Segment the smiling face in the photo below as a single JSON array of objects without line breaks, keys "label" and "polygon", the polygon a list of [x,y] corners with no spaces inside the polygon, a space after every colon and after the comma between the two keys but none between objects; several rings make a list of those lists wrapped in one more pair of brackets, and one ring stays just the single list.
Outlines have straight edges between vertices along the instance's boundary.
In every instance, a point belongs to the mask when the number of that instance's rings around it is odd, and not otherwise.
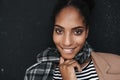
[{"label": "smiling face", "polygon": [[53,35],[53,40],[61,55],[64,59],[70,59],[74,58],[79,51],[80,51],[84,44],[88,35],[88,31],[84,22],[84,18],[83,16],[79,14],[79,12],[76,8],[72,7],[68,6],[70,7],[63,8],[56,17],[55,20]]}]

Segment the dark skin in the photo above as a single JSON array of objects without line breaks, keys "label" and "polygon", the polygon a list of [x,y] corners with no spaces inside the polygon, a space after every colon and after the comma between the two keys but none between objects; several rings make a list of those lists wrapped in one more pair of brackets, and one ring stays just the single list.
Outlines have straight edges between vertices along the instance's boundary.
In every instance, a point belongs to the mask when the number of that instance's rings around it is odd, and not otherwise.
[{"label": "dark skin", "polygon": [[[88,65],[90,60],[92,60],[90,58],[86,60],[83,64],[79,64],[77,61],[72,59],[73,60],[67,60],[65,61],[61,56],[60,59],[59,65],[61,74],[63,78],[63,80],[69,80],[67,79],[72,80],[76,80],[76,76],[75,71],[77,68],[77,71],[81,72],[82,71],[82,67],[83,68],[87,65]],[[70,73],[71,73],[73,74],[69,74]],[[75,73],[73,73],[73,72],[74,72]]]},{"label": "dark skin", "polygon": [[67,60],[65,61],[61,56],[60,61],[60,66],[59,64],[61,74],[63,79],[64,80],[78,80],[76,78],[75,69],[73,68],[77,68],[79,72],[80,70],[81,72],[81,66],[76,62],[78,61],[72,60]]},{"label": "dark skin", "polygon": [[59,51],[61,55],[59,64],[60,70],[60,72],[62,76],[63,80],[77,80],[75,72],[75,69],[79,70],[77,71],[82,71],[82,68],[86,66],[87,65],[89,61],[83,64],[79,64],[76,60],[73,59],[76,55],[82,48],[85,42],[88,35],[88,30],[85,25],[84,21],[84,17],[83,16],[79,14],[79,12],[76,8],[72,7],[69,6],[69,7],[62,9],[56,17],[55,22],[54,30],[53,35],[53,39],[55,44]]}]

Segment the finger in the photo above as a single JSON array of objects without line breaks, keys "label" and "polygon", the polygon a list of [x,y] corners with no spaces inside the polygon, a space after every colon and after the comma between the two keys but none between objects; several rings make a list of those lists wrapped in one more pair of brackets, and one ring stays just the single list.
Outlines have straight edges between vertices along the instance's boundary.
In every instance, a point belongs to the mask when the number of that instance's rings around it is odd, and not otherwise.
[{"label": "finger", "polygon": [[63,64],[64,62],[64,61],[63,57],[60,57],[60,60],[59,64]]},{"label": "finger", "polygon": [[83,71],[82,70],[81,66],[76,62],[71,64],[75,69],[76,67],[79,72]]}]

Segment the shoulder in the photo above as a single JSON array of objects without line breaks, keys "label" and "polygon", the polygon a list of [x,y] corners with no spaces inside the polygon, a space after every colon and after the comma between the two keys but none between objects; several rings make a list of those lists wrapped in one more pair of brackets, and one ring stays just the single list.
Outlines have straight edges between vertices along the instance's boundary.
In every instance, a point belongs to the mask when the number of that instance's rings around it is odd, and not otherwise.
[{"label": "shoulder", "polygon": [[39,80],[37,79],[39,75],[39,79],[42,79],[44,73],[46,69],[46,63],[37,63],[29,67],[26,71],[25,75],[24,80]]},{"label": "shoulder", "polygon": [[120,74],[119,67],[120,69],[120,56],[115,54],[110,53],[96,52],[92,52],[92,57],[97,66],[100,66],[98,67],[102,70],[101,71],[106,69],[107,71],[108,69],[108,73]]},{"label": "shoulder", "polygon": [[116,61],[120,62],[120,55],[115,54],[111,53],[98,52],[92,52],[92,54],[98,57],[100,57],[106,59],[108,61]]},{"label": "shoulder", "polygon": [[[40,52],[37,56],[37,63],[36,63],[28,68],[26,71],[26,72],[30,74],[34,72],[34,73],[38,73],[45,72],[43,71],[47,69],[50,68],[51,65],[52,67],[52,65],[54,62],[58,62],[59,58],[59,55],[57,55],[56,50],[57,49],[52,48],[48,48]],[[46,67],[48,66],[49,66],[49,67]]]},{"label": "shoulder", "polygon": [[35,74],[39,74],[45,71],[47,62],[39,62],[37,63],[36,63],[29,67],[26,71],[27,74],[31,74],[34,73]]}]

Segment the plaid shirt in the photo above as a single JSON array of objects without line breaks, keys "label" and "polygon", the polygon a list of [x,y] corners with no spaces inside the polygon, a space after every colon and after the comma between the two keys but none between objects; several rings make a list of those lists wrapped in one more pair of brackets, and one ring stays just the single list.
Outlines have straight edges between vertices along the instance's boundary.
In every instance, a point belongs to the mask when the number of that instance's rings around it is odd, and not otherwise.
[{"label": "plaid shirt", "polygon": [[26,70],[26,74],[25,75],[24,80],[52,80],[53,76],[53,73],[54,65],[52,65],[58,63],[59,59],[59,55],[60,54],[56,53],[56,49],[53,49],[49,48],[39,54],[37,57],[37,63],[32,66]]}]

